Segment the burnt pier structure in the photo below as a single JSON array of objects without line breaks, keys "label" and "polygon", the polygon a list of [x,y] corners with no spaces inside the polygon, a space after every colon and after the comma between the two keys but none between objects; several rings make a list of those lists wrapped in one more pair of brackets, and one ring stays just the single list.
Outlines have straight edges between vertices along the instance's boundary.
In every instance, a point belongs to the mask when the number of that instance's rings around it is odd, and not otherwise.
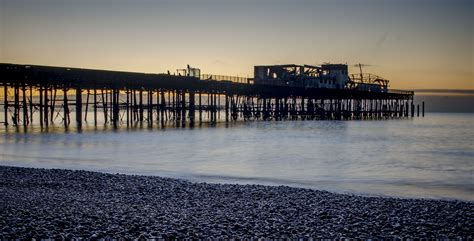
[{"label": "burnt pier structure", "polygon": [[398,90],[374,91],[351,89],[310,88],[302,86],[286,86],[255,83],[253,78],[209,75],[203,75],[189,68],[187,73],[174,75],[169,74],[156,74],[30,65],[0,64],[0,81],[2,113],[0,119],[4,126],[27,127],[33,125],[44,127],[54,125],[75,126],[79,128],[84,125],[111,125],[115,127],[124,126],[131,127],[135,126],[162,127],[170,125],[182,127],[198,125],[204,123],[230,122],[240,120],[326,120],[406,118],[415,116],[415,107],[413,101],[414,92]]}]

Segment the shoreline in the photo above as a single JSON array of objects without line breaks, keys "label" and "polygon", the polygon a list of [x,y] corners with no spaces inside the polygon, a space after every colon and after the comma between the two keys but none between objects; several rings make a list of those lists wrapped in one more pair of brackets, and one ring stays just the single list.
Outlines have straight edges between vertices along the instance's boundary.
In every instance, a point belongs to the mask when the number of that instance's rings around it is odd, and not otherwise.
[{"label": "shoreline", "polygon": [[35,165],[13,165],[6,163],[0,163],[0,167],[12,167],[38,169],[55,170],[78,171],[95,172],[105,174],[132,176],[154,177],[176,179],[194,183],[212,184],[249,185],[258,185],[274,187],[283,186],[291,188],[306,189],[320,191],[326,191],[334,194],[353,195],[363,197],[390,198],[401,199],[429,200],[450,201],[456,201],[474,203],[474,199],[470,198],[455,197],[428,195],[407,195],[398,193],[392,194],[388,194],[381,192],[370,192],[344,188],[332,188],[318,187],[314,186],[314,183],[302,181],[289,181],[285,179],[271,178],[261,178],[247,177],[214,175],[209,175],[177,174],[177,172],[159,172],[157,175],[155,171],[151,172],[129,171],[106,169],[97,169],[93,168],[87,169],[54,166],[52,167],[39,167]]},{"label": "shoreline", "polygon": [[311,189],[282,186],[196,183],[184,180],[163,177],[105,173],[59,169],[46,169],[0,166],[0,228],[0,238],[98,238],[170,238],[174,237],[205,238],[395,238],[472,238],[473,225],[470,221],[474,204],[469,201],[360,196],[352,194],[341,194]]}]

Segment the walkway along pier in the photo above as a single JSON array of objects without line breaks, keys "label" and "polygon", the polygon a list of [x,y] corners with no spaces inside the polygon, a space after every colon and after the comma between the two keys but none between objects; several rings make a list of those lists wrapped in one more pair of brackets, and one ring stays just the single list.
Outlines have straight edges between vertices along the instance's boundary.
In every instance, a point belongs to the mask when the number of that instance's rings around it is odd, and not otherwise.
[{"label": "walkway along pier", "polygon": [[3,94],[1,120],[5,126],[22,126],[39,125],[43,127],[60,124],[68,127],[72,123],[79,128],[85,123],[97,125],[109,124],[115,127],[125,125],[129,127],[138,125],[157,126],[173,125],[182,127],[205,123],[227,122],[241,120],[303,120],[330,119],[334,120],[400,118],[412,117],[416,114],[413,102],[414,91],[386,90],[379,91],[350,88],[316,88],[305,86],[257,83],[254,78],[243,78],[226,76],[204,75],[190,67],[181,75],[139,73],[75,68],[9,64],[0,64],[0,83]]}]

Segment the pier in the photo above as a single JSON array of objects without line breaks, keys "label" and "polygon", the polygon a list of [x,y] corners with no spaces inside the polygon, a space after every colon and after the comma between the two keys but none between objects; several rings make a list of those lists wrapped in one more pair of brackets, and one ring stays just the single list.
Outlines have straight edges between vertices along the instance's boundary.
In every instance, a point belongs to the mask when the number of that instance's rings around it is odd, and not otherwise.
[{"label": "pier", "polygon": [[[416,111],[418,116],[420,110],[415,108],[413,101],[414,91],[395,90],[377,91],[343,88],[334,89],[326,88],[310,88],[298,86],[287,86],[256,83],[253,78],[248,78],[203,74],[190,67],[181,74],[158,74],[30,65],[0,64],[0,83],[3,93],[1,120],[5,126],[25,126],[37,125],[44,127],[55,125],[63,125],[67,127],[73,124],[79,129],[84,124],[122,126],[132,127],[136,126],[163,127],[170,124],[179,127],[191,127],[204,123],[231,122],[241,120],[337,120],[403,118],[414,117]],[[424,116],[424,102],[421,110]]]}]

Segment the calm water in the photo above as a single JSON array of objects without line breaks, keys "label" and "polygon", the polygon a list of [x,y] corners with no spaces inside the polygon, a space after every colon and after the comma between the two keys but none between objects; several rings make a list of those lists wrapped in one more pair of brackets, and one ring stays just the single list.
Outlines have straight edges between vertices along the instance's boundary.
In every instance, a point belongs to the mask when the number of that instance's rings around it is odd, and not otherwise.
[{"label": "calm water", "polygon": [[474,168],[474,114],[439,114],[429,113],[427,117],[402,120],[366,121],[294,121],[272,122],[245,122],[201,128],[131,129],[110,130],[87,128],[80,133],[72,130],[66,133],[61,127],[42,132],[38,129],[17,132],[14,128],[0,130],[0,165],[55,168],[81,169],[118,173],[155,175],[184,178],[194,181],[229,183],[251,183],[277,185],[286,185],[369,195],[474,200],[473,172]]}]

